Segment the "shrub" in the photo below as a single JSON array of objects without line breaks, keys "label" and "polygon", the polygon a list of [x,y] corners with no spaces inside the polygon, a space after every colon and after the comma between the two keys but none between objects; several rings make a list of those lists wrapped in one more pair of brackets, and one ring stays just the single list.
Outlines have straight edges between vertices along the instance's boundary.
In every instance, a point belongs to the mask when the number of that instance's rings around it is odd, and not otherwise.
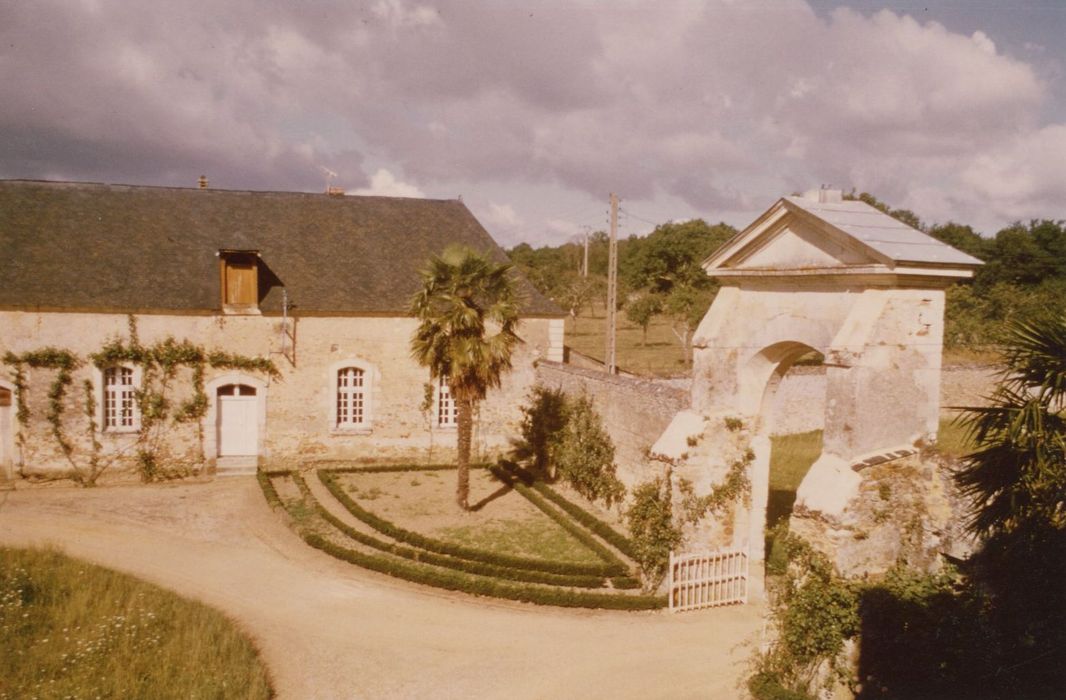
[{"label": "shrub", "polygon": [[568,411],[568,401],[565,393],[561,390],[538,386],[533,389],[527,405],[522,408],[523,416],[521,426],[522,441],[515,455],[518,459],[529,460],[531,467],[537,475],[543,478],[551,478],[561,434],[567,423]]},{"label": "shrub", "polygon": [[614,446],[602,425],[602,420],[587,397],[582,396],[570,401],[565,428],[561,432],[558,444],[555,450],[555,458],[559,476],[572,486],[579,494],[591,501],[602,499],[608,507],[625,497],[625,488],[616,476],[616,467],[614,463]]},{"label": "shrub", "polygon": [[535,475],[544,478],[562,478],[585,498],[594,501],[602,499],[609,507],[625,497],[625,488],[616,476],[613,444],[602,425],[602,420],[587,397],[571,398],[561,391],[536,387],[528,405],[523,409],[522,438],[513,454],[517,459],[528,461]]},{"label": "shrub", "polygon": [[666,573],[670,552],[682,542],[682,531],[673,522],[671,495],[663,479],[658,478],[638,486],[632,494],[632,501],[626,516],[632,540],[635,558],[639,565],[645,590],[653,590],[658,587]]}]

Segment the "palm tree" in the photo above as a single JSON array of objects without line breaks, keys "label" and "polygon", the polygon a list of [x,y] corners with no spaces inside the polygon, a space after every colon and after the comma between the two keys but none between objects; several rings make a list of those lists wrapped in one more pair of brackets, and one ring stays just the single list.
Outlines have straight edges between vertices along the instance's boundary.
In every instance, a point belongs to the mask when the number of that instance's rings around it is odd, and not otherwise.
[{"label": "palm tree", "polygon": [[409,310],[420,322],[411,339],[412,356],[421,364],[430,368],[431,379],[443,378],[447,382],[457,410],[457,502],[462,509],[468,510],[470,453],[474,413],[477,405],[486,395],[489,388],[499,387],[502,374],[511,368],[511,357],[515,347],[521,340],[517,334],[518,302],[509,263],[494,263],[483,254],[466,248],[454,246],[431,258],[421,273],[423,287],[412,299]]},{"label": "palm tree", "polygon": [[1006,368],[988,406],[965,409],[961,419],[977,446],[975,451],[964,458],[954,478],[971,503],[970,529],[978,534],[989,535],[1009,532],[1027,523],[1043,523],[1055,528],[1066,528],[1066,342],[1066,315],[1013,323],[1009,326],[1005,354]]}]

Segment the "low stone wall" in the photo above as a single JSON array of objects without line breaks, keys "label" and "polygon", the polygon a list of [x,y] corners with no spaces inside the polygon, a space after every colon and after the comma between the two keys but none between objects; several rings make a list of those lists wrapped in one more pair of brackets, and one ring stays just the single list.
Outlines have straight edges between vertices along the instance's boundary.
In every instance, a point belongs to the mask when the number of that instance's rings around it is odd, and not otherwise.
[{"label": "low stone wall", "polygon": [[[774,399],[771,420],[773,434],[792,434],[824,428],[825,402],[825,370],[821,367],[794,367],[782,379]],[[958,366],[945,368],[941,371],[940,404],[943,411],[955,406],[978,406],[987,404],[985,397],[992,392],[1000,368],[993,366]]]},{"label": "low stone wall", "polygon": [[620,479],[628,485],[646,480],[648,476],[645,456],[648,449],[660,436],[678,411],[690,407],[690,395],[687,389],[668,385],[654,380],[625,376],[609,375],[604,372],[541,360],[537,367],[537,383],[575,395],[585,394],[593,401],[615,446]]},{"label": "low stone wall", "polygon": [[[661,435],[677,412],[691,407],[689,379],[662,380],[612,375],[599,370],[541,360],[537,367],[536,379],[539,384],[575,395],[584,393],[592,399],[615,445],[620,477],[627,485],[643,481],[651,476],[645,457],[646,451]],[[825,369],[820,367],[794,367],[780,382],[773,405],[772,425],[774,434],[791,434],[824,428],[825,410]],[[985,366],[944,368],[941,377],[941,406],[981,405],[994,386],[997,368]]]}]

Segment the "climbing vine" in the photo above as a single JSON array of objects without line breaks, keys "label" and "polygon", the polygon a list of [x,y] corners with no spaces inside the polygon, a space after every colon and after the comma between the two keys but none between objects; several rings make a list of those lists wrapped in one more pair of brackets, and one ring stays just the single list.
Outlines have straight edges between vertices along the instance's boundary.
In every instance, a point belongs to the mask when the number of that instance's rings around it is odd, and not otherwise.
[{"label": "climbing vine", "polygon": [[679,479],[678,487],[682,497],[680,509],[683,522],[694,525],[711,513],[719,513],[722,509],[742,499],[746,505],[750,499],[750,491],[749,468],[755,458],[754,452],[748,448],[742,458],[733,462],[730,466],[725,478],[711,489],[710,493],[696,497],[692,483],[685,479]]},{"label": "climbing vine", "polygon": [[710,513],[717,513],[741,499],[746,503],[750,497],[749,469],[756,456],[749,448],[741,458],[732,463],[724,478],[705,496],[696,496],[692,482],[682,478],[678,480],[679,499],[675,506],[672,465],[663,476],[644,483],[634,489],[626,516],[645,590],[654,590],[659,586],[665,576],[670,554],[685,541],[685,525],[695,525]]},{"label": "climbing vine", "polygon": [[27,352],[17,355],[8,351],[4,356],[4,362],[15,369],[15,384],[18,397],[17,418],[22,426],[28,425],[30,418],[30,411],[25,400],[25,391],[26,381],[23,367],[27,366],[33,369],[49,369],[57,371],[48,392],[49,406],[46,418],[50,425],[51,432],[65,458],[71,461],[74,448],[64,429],[63,416],[65,408],[64,401],[68,389],[72,382],[72,372],[79,367],[81,363],[78,357],[69,351],[49,346],[36,351]]},{"label": "climbing vine", "polygon": [[[48,392],[49,403],[46,418],[51,428],[51,434],[64,457],[70,462],[74,479],[85,485],[93,485],[104,470],[131,448],[135,451],[140,476],[146,481],[185,476],[191,465],[166,466],[166,434],[168,425],[195,422],[199,449],[193,467],[205,461],[203,419],[209,402],[204,387],[205,367],[262,373],[276,379],[281,374],[269,358],[250,357],[218,350],[209,351],[186,340],[178,341],[170,336],[151,345],[141,344],[135,316],[128,319],[128,339],[112,338],[88,358],[101,372],[117,365],[137,365],[141,371],[141,382],[134,392],[141,423],[131,444],[113,451],[108,459],[102,459],[103,446],[99,438],[96,391],[88,378],[83,383],[83,405],[86,418],[88,453],[84,467],[75,460],[75,446],[67,431],[64,414],[68,390],[73,382],[73,372],[84,364],[72,351],[53,347],[17,354],[6,352],[2,361],[12,367],[17,398],[17,418],[22,428],[19,432],[19,444],[24,448],[32,414],[28,404],[25,367],[57,371]],[[189,369],[192,396],[173,408],[171,395],[182,368]]]}]

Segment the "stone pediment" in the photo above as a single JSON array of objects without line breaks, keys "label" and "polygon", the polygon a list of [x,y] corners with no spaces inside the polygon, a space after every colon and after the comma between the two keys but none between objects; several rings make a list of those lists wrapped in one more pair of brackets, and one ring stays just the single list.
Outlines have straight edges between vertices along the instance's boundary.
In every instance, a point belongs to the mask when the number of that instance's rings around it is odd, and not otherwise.
[{"label": "stone pediment", "polygon": [[728,241],[702,264],[711,276],[742,276],[747,272],[758,275],[775,274],[839,274],[888,272],[943,277],[968,277],[981,262],[887,215],[863,202],[842,200],[839,191],[822,190],[807,195],[782,198],[747,228]]},{"label": "stone pediment", "polygon": [[840,236],[819,229],[810,223],[800,220],[795,216],[785,212],[773,225],[753,236],[739,249],[722,261],[721,267],[733,269],[792,269],[825,268],[880,264],[885,263],[872,253]]}]

